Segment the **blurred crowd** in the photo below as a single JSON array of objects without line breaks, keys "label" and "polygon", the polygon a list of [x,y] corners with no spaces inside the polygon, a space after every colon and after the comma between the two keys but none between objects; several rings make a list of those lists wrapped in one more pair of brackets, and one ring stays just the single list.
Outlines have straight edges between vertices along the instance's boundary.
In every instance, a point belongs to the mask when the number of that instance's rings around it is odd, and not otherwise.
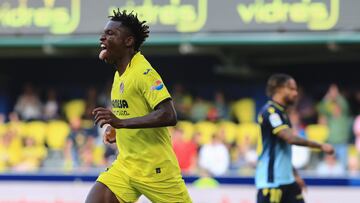
[{"label": "blurred crowd", "polygon": [[[45,91],[45,97],[41,98],[38,90],[28,83],[15,103],[12,111],[8,114],[0,114],[0,172],[35,172],[42,171],[67,172],[82,172],[101,171],[115,159],[118,152],[115,144],[105,146],[102,142],[103,129],[94,125],[91,111],[98,106],[110,107],[109,89],[100,91],[92,87],[87,89],[85,97],[60,101],[56,90],[50,89]],[[241,98],[231,101],[227,100],[222,91],[215,91],[212,99],[205,99],[199,95],[195,96],[187,91],[183,86],[178,84],[171,91],[179,119],[177,126],[169,128],[172,137],[173,147],[183,173],[189,175],[205,174],[210,176],[243,175],[253,175],[257,159],[257,142],[259,135],[259,127],[256,123],[256,111],[258,107],[254,98]],[[360,91],[346,92],[340,91],[336,84],[331,84],[320,100],[316,100],[300,88],[298,104],[287,110],[294,130],[300,136],[320,142],[327,142],[334,145],[336,150],[336,155],[325,155],[315,150],[294,146],[292,150],[294,166],[304,172],[309,172],[313,175],[334,176],[359,175],[360,165]]]}]

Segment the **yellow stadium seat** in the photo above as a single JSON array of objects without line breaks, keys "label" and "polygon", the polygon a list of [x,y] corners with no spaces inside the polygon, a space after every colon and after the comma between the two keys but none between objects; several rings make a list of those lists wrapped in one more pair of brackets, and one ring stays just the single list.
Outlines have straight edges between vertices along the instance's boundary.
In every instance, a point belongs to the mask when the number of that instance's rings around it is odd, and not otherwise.
[{"label": "yellow stadium seat", "polygon": [[[307,139],[318,142],[319,143],[324,143],[327,141],[329,132],[328,126],[321,124],[310,124],[312,125],[308,125],[305,129],[305,131],[307,138]],[[316,149],[311,149],[311,150],[316,152],[320,152],[320,150]]]},{"label": "yellow stadium seat", "polygon": [[47,155],[47,150],[45,146],[34,146],[32,147],[23,147],[22,154],[22,159],[20,165],[26,165],[27,168],[25,169],[31,171],[38,170],[42,162]]},{"label": "yellow stadium seat", "polygon": [[70,128],[68,124],[68,123],[65,122],[60,120],[53,120],[55,121],[50,121],[47,126],[46,133],[46,142],[50,149],[57,150],[61,150],[64,148],[66,141],[67,136],[70,134]]},{"label": "yellow stadium seat", "polygon": [[217,132],[217,126],[215,123],[207,121],[199,121],[201,122],[197,122],[194,127],[195,127],[195,132],[199,132],[201,135],[200,139],[200,143],[201,145],[210,143],[214,134]]},{"label": "yellow stadium seat", "polygon": [[194,132],[195,131],[193,123],[188,121],[180,121],[177,123],[177,127],[182,130],[184,134],[183,135],[183,139],[186,141],[188,141],[192,139]]},{"label": "yellow stadium seat", "polygon": [[104,160],[105,158],[104,159],[105,150],[106,150],[104,146],[105,145],[99,145],[98,147],[97,145],[93,151],[93,163],[97,166],[103,166],[105,162]]},{"label": "yellow stadium seat", "polygon": [[236,140],[238,145],[240,145],[244,143],[247,143],[252,145],[256,145],[257,141],[261,134],[260,127],[257,123],[241,123],[243,124],[239,124],[237,128],[237,137],[236,135],[237,140]]},{"label": "yellow stadium seat", "polygon": [[10,166],[15,166],[21,162],[21,160],[23,153],[23,148],[22,141],[20,137],[16,137],[14,138],[13,138],[10,144],[7,149],[8,155],[9,155],[8,160]]},{"label": "yellow stadium seat", "polygon": [[327,126],[322,124],[310,124],[312,125],[308,125],[305,129],[305,133],[306,133],[308,139],[314,141],[321,143],[325,143],[326,142],[328,138],[329,130]]},{"label": "yellow stadium seat", "polygon": [[19,122],[9,122],[7,125],[7,130],[11,131],[15,133],[20,136],[23,136],[27,133],[26,128],[26,123],[21,121],[17,121]]},{"label": "yellow stadium seat", "polygon": [[236,137],[237,125],[235,123],[228,121],[220,121],[222,122],[218,123],[218,127],[219,131],[224,131],[225,137],[225,142],[230,144],[234,142]]},{"label": "yellow stadium seat", "polygon": [[232,113],[239,122],[239,123],[254,122],[255,120],[255,116],[256,112],[255,107],[255,101],[251,98],[243,98],[233,103],[231,107],[232,111]]},{"label": "yellow stadium seat", "polygon": [[43,145],[45,142],[46,131],[47,125],[45,122],[39,121],[31,121],[27,123],[26,122],[25,129],[26,132],[24,136],[29,136],[34,138],[37,145]]},{"label": "yellow stadium seat", "polygon": [[80,99],[76,99],[68,102],[64,105],[64,112],[67,119],[70,120],[74,118],[75,117],[81,118],[85,111],[86,104],[84,100]]},{"label": "yellow stadium seat", "polygon": [[359,153],[355,145],[354,144],[350,144],[349,146],[348,144],[348,157],[354,156],[357,157],[359,156]]}]

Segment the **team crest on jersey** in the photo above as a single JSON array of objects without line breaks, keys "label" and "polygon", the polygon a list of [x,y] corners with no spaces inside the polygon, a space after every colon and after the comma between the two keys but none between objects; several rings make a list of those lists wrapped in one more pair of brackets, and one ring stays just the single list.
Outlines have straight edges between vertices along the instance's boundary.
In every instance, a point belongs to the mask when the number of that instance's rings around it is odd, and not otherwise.
[{"label": "team crest on jersey", "polygon": [[120,84],[120,93],[123,93],[124,91],[124,83],[122,81]]},{"label": "team crest on jersey", "polygon": [[164,86],[164,85],[161,80],[157,80],[156,82],[155,80],[155,86],[154,84],[151,88],[151,90],[161,90]]}]

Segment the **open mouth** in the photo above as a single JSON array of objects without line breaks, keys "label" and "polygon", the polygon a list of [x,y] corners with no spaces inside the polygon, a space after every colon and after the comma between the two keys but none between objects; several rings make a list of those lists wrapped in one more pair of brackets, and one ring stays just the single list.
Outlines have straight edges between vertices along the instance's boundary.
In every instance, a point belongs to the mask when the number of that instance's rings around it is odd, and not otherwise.
[{"label": "open mouth", "polygon": [[100,45],[101,49],[101,52],[99,54],[99,59],[104,60],[106,60],[107,56],[107,48],[105,44],[101,43]]}]

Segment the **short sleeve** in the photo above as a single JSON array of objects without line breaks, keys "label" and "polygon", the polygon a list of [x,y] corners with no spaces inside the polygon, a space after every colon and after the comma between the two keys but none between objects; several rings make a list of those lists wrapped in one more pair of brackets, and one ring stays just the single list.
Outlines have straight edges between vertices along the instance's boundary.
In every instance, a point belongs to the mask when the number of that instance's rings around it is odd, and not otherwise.
[{"label": "short sleeve", "polygon": [[273,107],[269,107],[268,112],[264,113],[263,117],[264,121],[268,122],[270,128],[273,134],[276,134],[282,130],[285,129],[289,128],[289,126],[285,121],[283,117],[281,112],[271,109]]},{"label": "short sleeve", "polygon": [[140,76],[138,79],[138,87],[141,93],[151,108],[154,109],[159,103],[168,98],[172,98],[168,91],[160,76],[154,69],[150,68],[149,69],[145,69],[139,74]]}]

